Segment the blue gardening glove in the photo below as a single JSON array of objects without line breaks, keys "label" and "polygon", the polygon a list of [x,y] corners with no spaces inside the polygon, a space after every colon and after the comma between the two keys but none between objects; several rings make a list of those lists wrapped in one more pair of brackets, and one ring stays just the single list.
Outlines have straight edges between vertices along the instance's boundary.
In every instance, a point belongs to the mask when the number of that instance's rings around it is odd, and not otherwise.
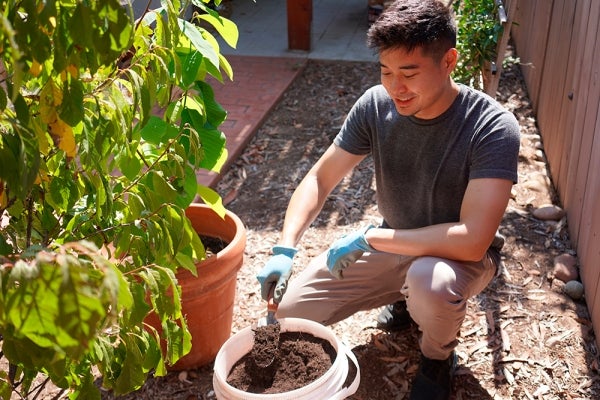
[{"label": "blue gardening glove", "polygon": [[343,279],[343,270],[362,256],[364,252],[373,252],[377,251],[369,245],[365,238],[366,232],[374,226],[370,225],[344,236],[333,243],[327,253],[327,266],[331,274],[338,279]]},{"label": "blue gardening glove", "polygon": [[296,248],[278,245],[275,245],[272,250],[273,255],[258,274],[257,278],[261,285],[261,298],[268,301],[269,289],[275,284],[276,286],[273,295],[273,301],[278,304],[282,298],[287,289],[287,284],[291,274],[293,258],[298,251]]}]

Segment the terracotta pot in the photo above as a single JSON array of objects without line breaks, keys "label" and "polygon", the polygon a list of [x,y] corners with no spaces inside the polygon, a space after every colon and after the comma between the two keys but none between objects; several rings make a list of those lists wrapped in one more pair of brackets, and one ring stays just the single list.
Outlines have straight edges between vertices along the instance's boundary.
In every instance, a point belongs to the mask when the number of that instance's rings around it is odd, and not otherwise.
[{"label": "terracotta pot", "polygon": [[[228,210],[224,221],[207,205],[194,203],[185,211],[198,235],[218,238],[230,243],[223,250],[196,264],[198,273],[196,277],[186,270],[179,271],[176,276],[182,289],[182,309],[187,321],[192,338],[192,350],[172,366],[168,366],[168,370],[182,370],[198,368],[213,361],[223,343],[230,337],[231,333],[236,286],[237,274],[242,265],[246,239],[246,230],[241,220]],[[148,322],[160,330],[160,324],[155,315],[150,315]]]}]

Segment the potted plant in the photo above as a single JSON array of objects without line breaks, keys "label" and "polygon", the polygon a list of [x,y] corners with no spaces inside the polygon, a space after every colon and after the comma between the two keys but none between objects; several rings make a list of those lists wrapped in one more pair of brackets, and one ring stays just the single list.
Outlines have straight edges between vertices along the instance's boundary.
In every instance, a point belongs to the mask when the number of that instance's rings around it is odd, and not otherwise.
[{"label": "potted plant", "polygon": [[[2,354],[9,366],[0,372],[0,397],[8,399],[14,390],[25,397],[38,373],[45,374],[53,383],[72,392],[72,397],[99,398],[93,370],[101,372],[103,385],[119,395],[141,387],[150,371],[159,376],[191,349],[188,321],[181,308],[181,289],[176,272],[184,269],[197,274],[196,261],[206,258],[205,247],[185,212],[198,195],[223,219],[226,213],[216,192],[197,184],[196,171],[200,168],[218,171],[226,159],[225,138],[218,128],[227,114],[215,100],[207,76],[232,78],[231,67],[220,52],[216,38],[206,29],[182,18],[191,1],[161,0],[161,8],[135,20],[131,8],[118,0],[70,0],[48,1],[25,0],[4,2],[0,30],[0,249],[0,327]],[[237,43],[237,26],[206,6],[207,0],[192,0],[203,13],[194,17],[210,24],[231,47]],[[152,311],[159,317],[161,333],[144,321]],[[167,342],[164,354],[161,350],[161,334]]]}]

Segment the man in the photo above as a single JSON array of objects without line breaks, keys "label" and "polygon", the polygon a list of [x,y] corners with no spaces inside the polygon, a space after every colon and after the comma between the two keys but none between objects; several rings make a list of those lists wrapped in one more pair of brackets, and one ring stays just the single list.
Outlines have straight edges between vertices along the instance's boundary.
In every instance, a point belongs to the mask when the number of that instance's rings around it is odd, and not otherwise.
[{"label": "man", "polygon": [[[451,391],[451,377],[456,364],[454,350],[461,325],[465,317],[468,299],[484,290],[497,272],[499,257],[496,234],[510,196],[512,184],[516,182],[519,144],[519,127],[516,119],[485,94],[454,82],[450,76],[457,63],[456,26],[451,9],[438,0],[398,0],[368,30],[368,45],[378,51],[381,70],[381,84],[370,89],[355,103],[337,137],[295,190],[287,210],[280,242],[273,249],[273,255],[258,275],[263,298],[267,298],[270,288],[275,284],[274,299],[279,304],[278,317],[300,317],[331,325],[359,311],[388,305],[378,319],[380,328],[391,330],[408,326],[411,319],[419,326],[421,361],[409,399],[448,399]],[[316,217],[333,188],[368,154],[374,158],[378,208],[384,220],[379,227],[365,227],[334,242],[326,253],[319,256],[288,285],[297,244],[304,232]]]}]

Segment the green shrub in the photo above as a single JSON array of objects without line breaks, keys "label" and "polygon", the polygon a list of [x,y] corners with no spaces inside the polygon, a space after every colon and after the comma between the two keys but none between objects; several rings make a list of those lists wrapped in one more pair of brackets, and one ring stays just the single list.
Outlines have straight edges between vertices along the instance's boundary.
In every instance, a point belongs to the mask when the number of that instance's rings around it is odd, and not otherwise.
[{"label": "green shrub", "polygon": [[458,28],[457,47],[459,54],[459,60],[453,76],[456,81],[481,89],[483,88],[483,72],[487,64],[496,60],[497,45],[503,29],[497,17],[498,7],[494,0],[457,0],[452,3],[456,14]]}]

